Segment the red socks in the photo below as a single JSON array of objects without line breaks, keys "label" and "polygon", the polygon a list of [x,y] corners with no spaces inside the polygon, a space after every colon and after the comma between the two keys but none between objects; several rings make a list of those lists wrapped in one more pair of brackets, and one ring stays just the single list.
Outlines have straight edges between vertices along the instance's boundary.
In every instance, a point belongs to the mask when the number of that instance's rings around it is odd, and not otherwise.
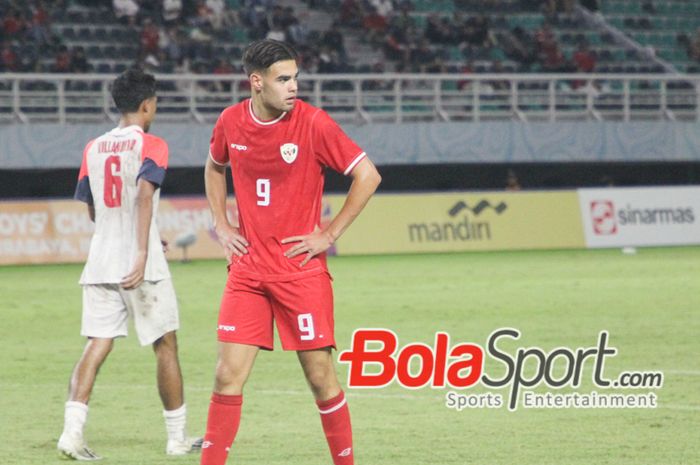
[{"label": "red socks", "polygon": [[201,465],[224,465],[226,461],[230,447],[233,442],[239,427],[241,414],[242,399],[242,395],[225,395],[213,393],[210,404],[207,422],[206,432],[202,446]]},{"label": "red socks", "polygon": [[[230,396],[213,393],[211,399],[208,416],[206,432],[202,446],[201,465],[224,465],[227,459],[228,453],[237,433],[240,422],[242,402],[242,395]],[[327,401],[317,401],[323,428],[333,460],[334,465],[354,465],[354,458],[352,446],[352,432],[348,406],[343,391],[339,395]]]},{"label": "red socks", "polygon": [[352,446],[352,431],[349,411],[345,397],[342,390],[339,395],[326,401],[317,401],[323,427],[332,457],[334,465],[354,465],[354,458]]}]

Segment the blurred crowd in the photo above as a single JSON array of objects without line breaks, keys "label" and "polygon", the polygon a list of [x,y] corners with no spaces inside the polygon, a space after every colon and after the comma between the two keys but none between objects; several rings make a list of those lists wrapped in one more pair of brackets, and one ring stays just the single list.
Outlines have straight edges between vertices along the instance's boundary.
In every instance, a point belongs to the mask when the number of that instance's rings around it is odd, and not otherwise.
[{"label": "blurred crowd", "polygon": [[700,64],[700,28],[698,28],[694,34],[690,35],[683,33],[679,34],[676,39],[678,44],[685,50],[687,54],[689,59],[694,62]]},{"label": "blurred crowd", "polygon": [[[489,68],[481,71],[499,72],[503,70],[502,61],[508,60],[517,64],[517,68],[510,71],[574,72],[591,72],[595,69],[596,58],[583,39],[579,41],[578,51],[568,57],[564,56],[552,30],[552,25],[558,21],[560,14],[569,14],[573,9],[574,0],[520,0],[520,7],[526,10],[541,11],[546,19],[534,34],[517,25],[506,32],[495,33],[491,23],[493,15],[483,14],[468,16],[461,12],[468,9],[488,12],[507,11],[506,1],[498,0],[455,0],[455,11],[450,17],[435,13],[428,15],[424,25],[418,25],[413,14],[414,6],[410,0],[343,0],[339,11],[339,21],[342,26],[364,29],[366,40],[374,47],[381,48],[387,60],[394,64],[395,70],[401,71],[437,73],[450,71],[446,64],[450,61],[464,61],[463,71],[474,71],[473,61],[477,60],[493,63]],[[456,58],[451,50],[457,50],[459,54]],[[501,14],[501,22],[506,23]]]},{"label": "blurred crowd", "polygon": [[[91,26],[121,24],[126,38],[113,46],[128,47],[128,60],[156,72],[189,72],[222,74],[240,72],[240,46],[252,40],[265,37],[292,42],[300,52],[300,66],[304,72],[337,73],[358,71],[439,72],[595,72],[598,59],[583,37],[575,41],[576,49],[565,55],[554,31],[561,17],[570,16],[575,0],[515,0],[521,10],[543,13],[544,20],[539,27],[509,27],[504,13],[514,0],[454,0],[454,12],[450,15],[428,14],[420,24],[416,21],[415,6],[411,0],[304,0],[309,8],[302,8],[300,12],[271,0],[0,0],[0,72],[60,72],[81,73],[96,71],[93,53],[87,54],[85,48],[91,41],[66,41],[56,23],[71,23],[65,17],[71,6],[101,12],[109,17]],[[344,32],[352,30],[370,49],[381,51],[381,59],[363,69],[354,67],[346,49]],[[700,30],[695,34],[678,34],[677,44],[686,50],[691,60],[700,63]],[[325,10],[335,21],[325,30],[315,30],[308,16],[309,10]],[[589,8],[596,9],[599,0],[582,0]],[[480,11],[475,15],[466,15],[462,11]]]},{"label": "blurred crowd", "polygon": [[[53,34],[51,26],[53,13],[62,7],[61,2],[54,2],[50,5],[43,1],[33,1],[0,1],[0,71],[9,72],[18,72],[41,71],[61,72],[78,71],[87,65],[85,55],[78,50],[70,51],[66,48],[61,46],[60,39]],[[42,65],[41,58],[52,59],[53,63],[48,68]]]}]

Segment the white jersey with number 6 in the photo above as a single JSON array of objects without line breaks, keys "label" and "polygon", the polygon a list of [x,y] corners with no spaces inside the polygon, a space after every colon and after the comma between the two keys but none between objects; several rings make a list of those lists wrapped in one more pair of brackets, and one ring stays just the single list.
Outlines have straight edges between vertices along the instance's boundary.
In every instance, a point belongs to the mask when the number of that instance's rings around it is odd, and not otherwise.
[{"label": "white jersey with number 6", "polygon": [[[85,148],[75,198],[95,206],[95,231],[91,241],[88,258],[80,280],[80,284],[118,283],[131,271],[137,246],[135,231],[136,225],[136,212],[137,180],[143,178],[159,188],[163,180],[168,160],[168,146],[162,139],[145,133],[138,125],[115,129],[89,142]],[[160,241],[160,236],[156,223],[156,215],[160,192],[157,188],[153,198],[153,215],[150,230],[145,280],[157,281],[171,277]]]}]

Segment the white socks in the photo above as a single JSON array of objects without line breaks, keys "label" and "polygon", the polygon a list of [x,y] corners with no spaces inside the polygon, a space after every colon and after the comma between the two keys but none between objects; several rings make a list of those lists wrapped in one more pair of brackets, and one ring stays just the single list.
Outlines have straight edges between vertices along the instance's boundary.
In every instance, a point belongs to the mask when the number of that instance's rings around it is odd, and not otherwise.
[{"label": "white socks", "polygon": [[88,405],[74,401],[68,401],[65,403],[64,424],[64,433],[74,437],[82,438],[85,423],[86,423],[88,411]]},{"label": "white socks", "polygon": [[[86,424],[88,411],[88,405],[79,402],[71,401],[65,402],[64,425],[63,433],[75,437],[82,438],[85,424]],[[183,442],[186,438],[185,430],[186,424],[186,406],[184,403],[180,408],[169,411],[164,410],[163,413],[168,439]]]},{"label": "white socks", "polygon": [[186,405],[184,404],[178,409],[168,411],[166,410],[163,411],[163,416],[165,420],[165,424],[168,437],[168,440],[183,442],[186,438],[185,430],[186,426]]}]

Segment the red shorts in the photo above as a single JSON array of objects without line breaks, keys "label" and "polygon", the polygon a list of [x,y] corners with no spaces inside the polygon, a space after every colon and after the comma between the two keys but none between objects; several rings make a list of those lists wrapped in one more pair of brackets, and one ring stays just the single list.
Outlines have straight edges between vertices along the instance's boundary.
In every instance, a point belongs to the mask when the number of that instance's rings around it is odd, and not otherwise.
[{"label": "red shorts", "polygon": [[292,281],[280,282],[266,282],[230,275],[224,291],[219,314],[217,335],[219,341],[255,345],[268,350],[273,350],[273,320],[275,321],[283,350],[311,350],[330,346],[335,348],[334,333],[333,298],[330,274],[322,273],[313,276]]}]

